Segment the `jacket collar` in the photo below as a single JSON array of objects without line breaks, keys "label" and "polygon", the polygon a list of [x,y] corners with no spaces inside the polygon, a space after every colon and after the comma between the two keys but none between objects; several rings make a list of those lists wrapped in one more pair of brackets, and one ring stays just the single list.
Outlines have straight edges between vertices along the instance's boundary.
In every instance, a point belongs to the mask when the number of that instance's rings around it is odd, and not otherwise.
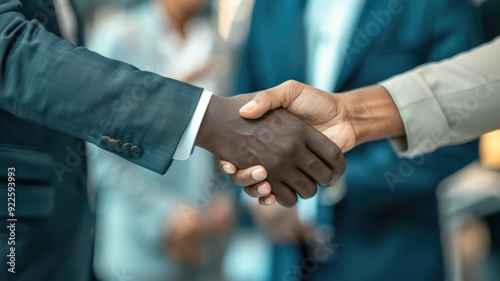
[{"label": "jacket collar", "polygon": [[[331,89],[335,92],[343,88],[346,82],[348,81],[358,68],[363,60],[367,55],[373,44],[381,34],[388,32],[391,26],[390,23],[382,23],[375,14],[380,11],[387,11],[387,1],[367,0],[358,20],[350,41],[348,45],[342,46],[344,53],[344,59],[335,89]],[[391,17],[396,16],[391,14]]]}]

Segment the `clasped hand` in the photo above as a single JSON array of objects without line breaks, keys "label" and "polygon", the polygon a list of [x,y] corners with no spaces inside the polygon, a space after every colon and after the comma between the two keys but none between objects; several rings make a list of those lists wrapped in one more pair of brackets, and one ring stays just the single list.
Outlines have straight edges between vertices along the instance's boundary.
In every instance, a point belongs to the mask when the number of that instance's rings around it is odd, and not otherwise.
[{"label": "clasped hand", "polygon": [[315,195],[317,191],[317,184],[325,186],[342,175],[345,169],[345,162],[341,149],[322,133],[294,115],[283,109],[274,109],[253,120],[241,118],[240,113],[240,108],[251,100],[255,95],[241,95],[232,98],[212,97],[196,140],[196,145],[205,148],[220,158],[229,161],[235,169],[243,169],[258,165],[262,166],[267,173],[267,178],[263,189],[258,186],[249,186],[244,189],[252,197],[272,196],[283,206],[290,207],[296,204],[298,195],[303,198],[309,198]]},{"label": "clasped hand", "polygon": [[[322,140],[317,134],[313,134],[309,129],[303,130],[309,134],[305,136],[309,143],[321,141],[326,146],[320,150],[309,145],[305,146],[325,161],[337,176],[343,173],[345,168],[344,160],[341,154],[361,143],[378,139],[404,136],[404,126],[397,107],[387,90],[379,84],[335,95],[295,81],[288,81],[282,84],[270,89],[256,93],[251,101],[241,108],[239,113],[243,117],[249,119],[258,119],[269,111],[278,108],[282,108],[293,114],[325,135],[340,148],[332,152],[329,150],[332,144]],[[245,165],[234,165],[235,162],[223,157],[219,164],[222,171],[230,174],[235,183],[244,187],[247,193],[255,195],[260,186],[269,186],[272,190],[272,194],[258,195],[260,204],[269,205],[277,201],[282,202],[279,197],[281,193],[275,187],[273,182],[263,180],[254,176],[256,170],[265,170],[266,167],[256,166],[244,169]],[[307,170],[302,170],[312,177],[314,168]],[[333,164],[324,159],[331,159],[332,153],[335,160]],[[370,99],[364,98],[370,95]]]}]

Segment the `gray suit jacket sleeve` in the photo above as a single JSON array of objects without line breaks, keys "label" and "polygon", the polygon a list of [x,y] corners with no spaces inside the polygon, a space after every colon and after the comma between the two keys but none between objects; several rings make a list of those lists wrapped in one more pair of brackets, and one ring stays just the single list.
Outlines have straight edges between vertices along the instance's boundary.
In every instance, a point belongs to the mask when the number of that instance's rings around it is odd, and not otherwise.
[{"label": "gray suit jacket sleeve", "polygon": [[478,137],[482,134],[500,128],[500,37],[492,42],[442,62],[429,64],[382,82],[381,85],[386,88],[397,105],[405,127],[406,137],[392,140],[393,145],[400,155],[406,157],[413,157],[430,152],[442,146],[464,143]]},{"label": "gray suit jacket sleeve", "polygon": [[0,107],[20,117],[93,143],[101,147],[100,138],[105,135],[128,142],[141,147],[143,152],[141,157],[137,159],[118,154],[135,163],[159,173],[165,173],[171,162],[179,141],[190,121],[202,92],[202,89],[151,73],[141,71],[129,65],[105,58],[84,48],[75,46],[50,33],[37,21],[27,21],[20,12],[22,7],[18,0],[0,0]]}]

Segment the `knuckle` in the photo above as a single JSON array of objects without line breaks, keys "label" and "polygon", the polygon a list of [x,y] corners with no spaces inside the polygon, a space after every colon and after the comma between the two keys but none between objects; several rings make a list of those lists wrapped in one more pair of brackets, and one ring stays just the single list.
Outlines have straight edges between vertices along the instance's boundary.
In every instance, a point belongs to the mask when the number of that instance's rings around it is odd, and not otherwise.
[{"label": "knuckle", "polygon": [[333,144],[333,148],[331,150],[333,155],[334,161],[334,162],[338,162],[342,160],[344,157],[344,155],[340,149],[336,144]]},{"label": "knuckle", "polygon": [[346,167],[345,162],[342,162],[342,164],[337,166],[338,168],[338,170],[337,168],[334,176],[332,180],[336,180],[340,178],[344,173],[346,169]]},{"label": "knuckle", "polygon": [[257,196],[257,192],[255,188],[247,187],[249,186],[244,186],[243,188],[245,192],[246,193],[250,196],[255,198]]},{"label": "knuckle", "polygon": [[249,179],[248,181],[249,175],[249,173],[239,172],[237,174],[231,175],[231,177],[234,183],[240,186],[244,186],[248,185]]},{"label": "knuckle", "polygon": [[303,177],[297,177],[290,180],[292,180],[291,184],[293,185],[291,187],[295,190],[300,197],[305,199],[310,198],[316,195],[317,189],[316,184],[312,181]]},{"label": "knuckle", "polygon": [[332,180],[333,180],[335,176],[335,172],[329,168],[322,173],[321,180],[323,181],[319,184],[323,185],[327,185],[330,184]]},{"label": "knuckle", "polygon": [[288,80],[283,83],[288,87],[293,87],[299,84],[299,82],[295,80],[291,79]]},{"label": "knuckle", "polygon": [[297,178],[293,178],[292,181],[293,186],[296,190],[300,190],[305,189],[311,184],[309,183],[308,183],[301,177],[295,177]]},{"label": "knuckle", "polygon": [[284,207],[290,208],[296,205],[296,204],[298,200],[296,196],[295,196],[293,197],[292,197],[284,199],[282,198],[283,199],[278,198],[278,203]]},{"label": "knuckle", "polygon": [[343,155],[342,153],[335,144],[330,144],[332,145],[325,145],[324,147],[323,145],[325,154],[322,154],[326,157],[326,161],[325,161],[328,165],[333,167]]},{"label": "knuckle", "polygon": [[295,196],[294,196],[290,199],[288,207],[292,207],[296,205],[298,201],[297,197]]},{"label": "knuckle", "polygon": [[343,154],[338,146],[334,143],[330,141],[327,145],[325,142],[325,147],[328,152],[328,155],[330,155],[331,159],[333,162],[337,162],[342,156],[343,158]]},{"label": "knuckle", "polygon": [[316,185],[312,184],[311,185],[303,189],[305,190],[299,194],[303,199],[308,199],[314,197],[317,193],[318,190]]},{"label": "knuckle", "polygon": [[241,180],[244,185],[248,185],[256,183],[254,179],[252,177],[252,171],[244,171],[246,172],[242,175]]},{"label": "knuckle", "polygon": [[278,155],[273,154],[269,154],[268,157],[262,160],[262,165],[265,169],[266,170],[268,175],[278,174],[278,170],[279,171],[284,168],[283,167],[283,158]]},{"label": "knuckle", "polygon": [[320,163],[315,159],[310,158],[306,160],[306,167],[309,169],[307,170],[313,171],[318,170],[320,167]]},{"label": "knuckle", "polygon": [[272,91],[271,93],[270,89],[266,89],[262,91],[257,95],[260,97],[265,99],[271,97],[272,95]]},{"label": "knuckle", "polygon": [[298,91],[299,93],[302,84],[294,80],[287,80],[279,86],[281,89],[282,94],[284,93],[285,98],[286,96],[287,101],[284,107],[288,107],[293,100],[294,100],[294,95],[295,97]]}]

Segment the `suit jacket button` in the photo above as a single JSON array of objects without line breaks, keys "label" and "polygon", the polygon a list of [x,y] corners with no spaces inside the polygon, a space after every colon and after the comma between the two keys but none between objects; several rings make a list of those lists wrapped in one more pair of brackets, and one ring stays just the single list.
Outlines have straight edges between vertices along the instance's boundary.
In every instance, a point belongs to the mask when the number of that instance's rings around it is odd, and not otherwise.
[{"label": "suit jacket button", "polygon": [[116,139],[111,139],[107,142],[106,147],[110,150],[114,150],[114,145],[116,141]]},{"label": "suit jacket button", "polygon": [[122,152],[123,148],[123,147],[125,143],[123,140],[119,139],[115,141],[114,146],[114,150],[117,152]]},{"label": "suit jacket button", "polygon": [[133,158],[140,158],[142,156],[143,152],[141,147],[137,146],[133,146],[130,148],[130,152]]},{"label": "suit jacket button", "polygon": [[129,156],[131,153],[131,147],[132,147],[134,146],[130,143],[126,143],[122,146],[122,150],[121,152],[125,155]]},{"label": "suit jacket button", "polygon": [[102,138],[101,136],[100,142],[102,146],[107,146],[108,141],[111,139],[109,136],[103,136]]}]

